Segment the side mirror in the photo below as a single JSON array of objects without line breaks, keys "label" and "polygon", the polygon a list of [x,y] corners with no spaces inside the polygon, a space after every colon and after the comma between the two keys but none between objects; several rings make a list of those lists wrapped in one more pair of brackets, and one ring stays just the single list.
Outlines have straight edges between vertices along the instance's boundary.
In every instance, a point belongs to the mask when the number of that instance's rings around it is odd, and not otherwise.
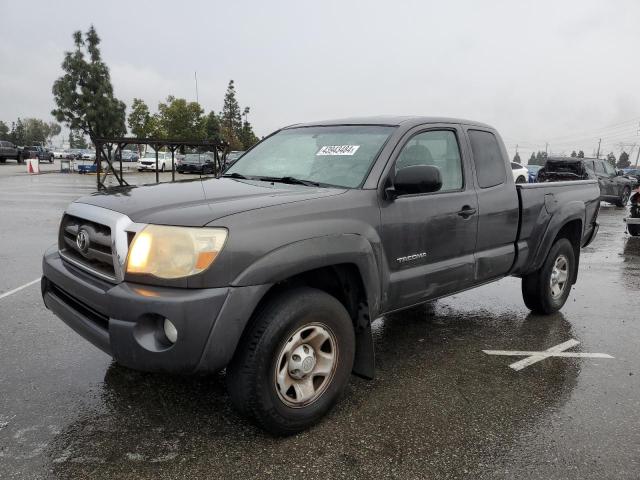
[{"label": "side mirror", "polygon": [[407,194],[415,194],[435,192],[442,188],[442,178],[439,168],[433,166],[417,165],[403,168],[397,171],[393,183],[393,187],[395,196]]}]

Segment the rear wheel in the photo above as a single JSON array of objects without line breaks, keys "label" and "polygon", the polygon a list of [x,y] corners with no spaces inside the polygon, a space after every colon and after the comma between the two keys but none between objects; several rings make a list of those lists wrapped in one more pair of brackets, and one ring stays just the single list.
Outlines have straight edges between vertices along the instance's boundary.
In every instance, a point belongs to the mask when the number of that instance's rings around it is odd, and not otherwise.
[{"label": "rear wheel", "polygon": [[573,247],[568,239],[562,237],[554,243],[542,267],[537,271],[522,278],[522,291],[524,302],[529,309],[537,313],[546,314],[556,313],[565,303],[570,292],[575,266],[575,256]]},{"label": "rear wheel", "polygon": [[248,332],[244,336],[227,370],[228,389],[234,406],[264,429],[275,435],[288,435],[304,430],[317,422],[331,409],[342,393],[348,382],[353,365],[355,348],[354,331],[350,316],[344,307],[337,299],[322,291],[309,288],[298,288],[278,295],[261,308]]},{"label": "rear wheel", "polygon": [[627,224],[627,229],[630,235],[633,236],[640,236],[640,224]]},{"label": "rear wheel", "polygon": [[630,188],[628,187],[624,187],[623,191],[619,199],[616,203],[616,205],[620,207],[624,207],[627,205],[630,195]]}]

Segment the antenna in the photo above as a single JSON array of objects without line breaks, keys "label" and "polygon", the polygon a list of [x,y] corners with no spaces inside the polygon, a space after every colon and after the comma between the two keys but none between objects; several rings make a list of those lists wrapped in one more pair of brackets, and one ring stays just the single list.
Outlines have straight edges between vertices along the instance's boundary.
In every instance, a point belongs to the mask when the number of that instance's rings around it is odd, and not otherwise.
[{"label": "antenna", "polygon": [[197,74],[198,73],[194,71],[195,86],[196,94],[196,103],[200,104],[199,103],[198,86]]}]

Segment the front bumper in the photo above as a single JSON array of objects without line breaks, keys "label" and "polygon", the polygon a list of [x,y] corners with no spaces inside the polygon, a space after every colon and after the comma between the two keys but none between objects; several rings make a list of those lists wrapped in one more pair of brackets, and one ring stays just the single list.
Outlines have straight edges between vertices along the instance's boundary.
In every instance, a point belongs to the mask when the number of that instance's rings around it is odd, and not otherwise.
[{"label": "front bumper", "polygon": [[624,218],[624,222],[628,224],[633,224],[635,225],[640,224],[640,218],[628,217],[626,218]]},{"label": "front bumper", "polygon": [[[269,286],[268,285],[232,288],[187,289],[150,286],[124,282],[115,285],[96,278],[62,260],[56,248],[52,247],[43,257],[42,294],[45,305],[74,330],[123,365],[137,370],[179,373],[214,372],[223,369],[231,359],[245,327],[256,305]],[[172,345],[164,336],[162,326],[165,318],[169,319],[178,330],[178,340]]]}]

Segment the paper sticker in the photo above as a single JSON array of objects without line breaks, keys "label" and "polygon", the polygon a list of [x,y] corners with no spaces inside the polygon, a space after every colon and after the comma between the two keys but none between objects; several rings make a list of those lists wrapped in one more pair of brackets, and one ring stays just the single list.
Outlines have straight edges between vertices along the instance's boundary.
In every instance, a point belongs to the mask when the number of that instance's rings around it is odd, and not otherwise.
[{"label": "paper sticker", "polygon": [[331,146],[324,146],[317,152],[316,156],[350,156],[354,155],[359,148],[359,145],[335,145]]}]

